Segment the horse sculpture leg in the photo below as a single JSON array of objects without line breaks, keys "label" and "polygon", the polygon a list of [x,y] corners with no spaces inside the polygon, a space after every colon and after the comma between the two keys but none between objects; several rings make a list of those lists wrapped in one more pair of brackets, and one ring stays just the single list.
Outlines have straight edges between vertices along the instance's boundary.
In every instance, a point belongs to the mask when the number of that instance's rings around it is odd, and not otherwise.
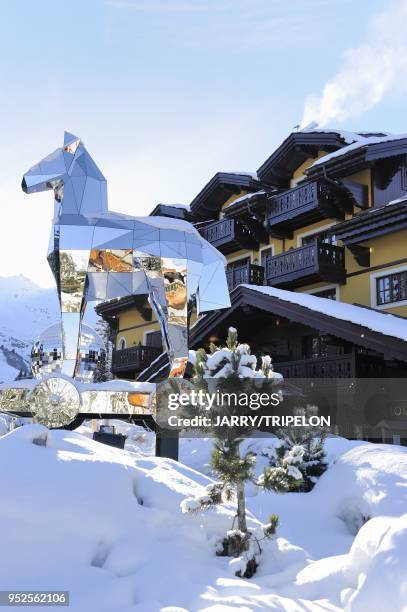
[{"label": "horse sculpture leg", "polygon": [[62,328],[62,374],[72,378],[75,378],[77,367],[79,360],[79,354],[82,316],[80,313],[71,313],[61,312]]},{"label": "horse sculpture leg", "polygon": [[164,346],[168,354],[170,365],[170,372],[169,377],[183,377],[188,359],[188,329],[186,275],[186,262],[181,260],[161,258],[161,267],[160,274],[154,273],[145,268],[145,272],[149,289],[149,298],[150,304],[156,315],[161,329]]},{"label": "horse sculpture leg", "polygon": [[86,304],[86,297],[85,293],[89,255],[89,251],[71,251],[60,251],[59,255],[60,263],[60,299],[62,330],[62,373],[67,376],[74,378],[76,374],[77,367],[79,362],[79,356],[81,329],[82,320]]}]

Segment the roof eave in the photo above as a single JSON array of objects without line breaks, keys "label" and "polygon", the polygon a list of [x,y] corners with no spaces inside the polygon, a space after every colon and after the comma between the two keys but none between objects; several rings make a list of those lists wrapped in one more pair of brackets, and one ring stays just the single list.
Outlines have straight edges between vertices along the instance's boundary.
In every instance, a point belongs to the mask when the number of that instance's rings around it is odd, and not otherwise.
[{"label": "roof eave", "polygon": [[224,320],[237,308],[241,305],[249,305],[309,326],[349,341],[357,345],[372,349],[384,355],[388,358],[396,359],[407,362],[407,343],[398,338],[373,331],[368,328],[358,324],[315,311],[304,306],[277,298],[246,287],[238,286],[231,292],[231,308],[226,311],[210,314],[203,320],[201,326],[198,322],[191,337],[193,344],[200,342],[216,323],[218,325]]},{"label": "roof eave", "polygon": [[[261,190],[262,184],[259,180],[248,174],[238,173],[224,173],[218,172],[212,178],[197,195],[192,201],[190,205],[190,209],[193,214],[199,217],[212,218],[218,213],[222,205],[233,192],[238,193],[242,190],[253,191]],[[228,196],[227,192],[230,192]]]},{"label": "roof eave", "polygon": [[345,140],[336,132],[300,132],[292,132],[258,169],[257,173],[260,179],[281,186],[287,178],[287,173],[283,174],[277,169],[284,161],[297,147],[315,147],[320,150],[326,148],[333,150],[338,149],[345,146]]}]

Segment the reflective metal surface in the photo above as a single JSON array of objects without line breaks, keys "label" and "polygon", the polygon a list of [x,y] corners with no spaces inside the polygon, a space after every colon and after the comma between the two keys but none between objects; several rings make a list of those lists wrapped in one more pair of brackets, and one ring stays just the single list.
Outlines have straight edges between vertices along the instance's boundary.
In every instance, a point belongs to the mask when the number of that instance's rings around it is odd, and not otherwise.
[{"label": "reflective metal surface", "polygon": [[[61,326],[57,324],[51,326],[41,333],[37,340],[34,343],[31,354],[31,366],[33,374],[35,378],[41,378],[47,375],[55,375],[62,374],[62,341]],[[93,329],[86,325],[82,325],[79,350],[79,360],[76,379],[81,382],[92,382],[95,370],[106,358],[106,349],[103,341],[100,337]]]},{"label": "reflective metal surface", "polygon": [[156,385],[152,383],[142,383],[114,380],[101,383],[91,384],[87,381],[81,382],[64,377],[58,372],[57,376],[51,375],[38,379],[29,379],[13,381],[12,386],[0,384],[0,412],[19,417],[31,417],[36,421],[50,428],[71,427],[76,418],[105,418],[143,416],[156,418]]},{"label": "reflective metal surface", "polygon": [[80,411],[88,415],[95,414],[103,414],[107,412],[113,415],[152,415],[152,394],[146,393],[139,393],[126,391],[100,390],[84,390],[81,395],[82,405]]},{"label": "reflective metal surface", "polygon": [[183,376],[188,354],[188,326],[192,303],[197,303],[198,313],[229,307],[230,303],[225,271],[225,258],[211,245],[203,239],[192,225],[182,220],[159,217],[133,217],[108,211],[106,180],[78,137],[65,131],[63,146],[34,166],[23,177],[22,188],[27,193],[53,189],[55,214],[48,253],[48,260],[55,277],[60,299],[62,326],[62,373],[75,377],[79,375],[79,346],[83,313],[88,301],[113,299],[133,294],[148,294],[150,303],[158,319],[171,366],[170,376]]},{"label": "reflective metal surface", "polygon": [[31,393],[30,402],[33,415],[34,421],[51,428],[56,428],[61,427],[73,421],[79,413],[81,401],[79,393],[72,383],[62,378],[57,378],[51,377],[40,382]]},{"label": "reflective metal surface", "polygon": [[29,389],[25,388],[9,388],[5,388],[0,390],[0,412],[24,413],[30,411],[29,400]]}]

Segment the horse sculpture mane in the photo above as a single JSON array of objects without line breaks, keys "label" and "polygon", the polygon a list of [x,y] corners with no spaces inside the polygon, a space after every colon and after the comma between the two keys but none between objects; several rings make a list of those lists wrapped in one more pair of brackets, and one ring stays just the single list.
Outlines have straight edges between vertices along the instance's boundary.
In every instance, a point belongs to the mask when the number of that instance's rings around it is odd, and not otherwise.
[{"label": "horse sculpture mane", "polygon": [[107,300],[131,295],[146,294],[159,323],[163,340],[170,362],[170,376],[183,376],[188,356],[188,330],[192,303],[196,300],[198,313],[230,307],[230,302],[225,273],[225,259],[215,248],[202,238],[193,226],[185,221],[161,217],[134,217],[108,211],[106,180],[79,138],[65,131],[63,146],[31,168],[23,177],[22,187],[26,194],[52,189],[55,197],[53,223],[48,254],[48,260],[56,281],[60,303],[62,327],[62,373],[74,378],[77,370],[82,318],[88,301]]}]

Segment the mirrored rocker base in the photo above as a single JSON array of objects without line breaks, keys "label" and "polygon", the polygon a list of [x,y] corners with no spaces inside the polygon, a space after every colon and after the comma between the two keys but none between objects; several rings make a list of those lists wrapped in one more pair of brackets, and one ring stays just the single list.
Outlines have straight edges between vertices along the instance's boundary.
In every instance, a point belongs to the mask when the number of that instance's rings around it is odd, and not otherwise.
[{"label": "mirrored rocker base", "polygon": [[155,394],[156,386],[152,383],[141,383],[118,380],[92,384],[74,381],[68,377],[51,375],[40,379],[28,379],[0,385],[0,411],[11,416],[32,418],[34,422],[41,424],[51,429],[74,429],[86,420],[114,418],[144,425],[153,430],[157,429],[155,419]]}]

